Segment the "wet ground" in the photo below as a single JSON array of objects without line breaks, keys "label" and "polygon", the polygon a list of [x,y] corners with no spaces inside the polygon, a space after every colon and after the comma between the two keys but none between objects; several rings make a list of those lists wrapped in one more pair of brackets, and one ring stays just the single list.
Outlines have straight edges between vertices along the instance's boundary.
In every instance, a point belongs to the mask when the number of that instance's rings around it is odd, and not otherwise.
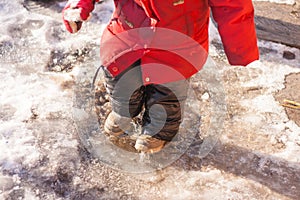
[{"label": "wet ground", "polygon": [[[194,141],[185,153],[171,165],[151,173],[136,174],[112,169],[109,164],[99,161],[89,149],[80,136],[81,130],[96,130],[99,126],[97,121],[91,126],[81,129],[76,122],[94,120],[90,115],[86,115],[78,106],[89,105],[85,96],[93,96],[91,89],[91,82],[99,62],[98,52],[99,38],[103,25],[98,19],[104,19],[111,14],[111,3],[105,3],[98,6],[93,19],[83,27],[82,32],[72,36],[65,32],[58,12],[59,4],[25,8],[22,4],[8,1],[0,4],[2,25],[0,45],[1,66],[0,71],[1,82],[0,125],[0,199],[139,199],[300,199],[300,170],[299,165],[300,141],[299,110],[285,108],[281,106],[283,99],[300,100],[298,91],[300,67],[300,50],[273,43],[259,41],[262,62],[246,68],[228,66],[217,36],[212,38],[211,54],[218,72],[204,71],[194,81],[192,87],[196,92],[196,98],[200,105],[195,109],[202,119]],[[212,80],[220,80],[225,95],[222,104],[227,106],[225,112],[218,113],[214,90],[210,86]],[[200,154],[203,141],[208,140],[213,129],[216,134],[212,141],[216,141],[214,148],[204,157]],[[214,127],[215,117],[225,113],[221,126]],[[284,51],[292,52],[296,57],[291,60],[283,58]],[[107,115],[107,109],[101,106],[98,112]],[[209,79],[206,73],[214,74],[213,79]],[[101,96],[105,97],[104,90]]]}]

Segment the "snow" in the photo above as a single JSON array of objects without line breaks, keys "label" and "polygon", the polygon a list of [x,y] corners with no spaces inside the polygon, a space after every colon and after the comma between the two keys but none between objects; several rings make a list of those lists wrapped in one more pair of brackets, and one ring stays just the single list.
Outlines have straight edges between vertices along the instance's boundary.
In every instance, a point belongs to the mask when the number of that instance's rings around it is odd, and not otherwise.
[{"label": "snow", "polygon": [[275,3],[284,4],[294,5],[296,2],[295,0],[252,0],[255,1],[262,1]]},{"label": "snow", "polygon": [[[231,67],[223,63],[217,63],[221,69],[220,74],[224,79],[224,86],[227,93],[228,111],[234,114],[224,122],[225,131],[219,139],[221,144],[235,144],[236,151],[228,152],[237,158],[235,166],[251,164],[251,156],[257,155],[261,157],[257,171],[251,171],[249,176],[240,175],[245,170],[232,166],[225,169],[218,165],[218,157],[214,160],[210,156],[219,156],[210,154],[207,160],[197,158],[196,154],[185,155],[174,164],[158,172],[158,175],[146,174],[139,177],[110,169],[106,164],[94,162],[81,148],[73,116],[81,116],[80,120],[90,119],[85,111],[74,107],[74,84],[86,85],[85,81],[77,78],[85,75],[90,81],[96,68],[99,64],[98,47],[100,43],[100,36],[113,8],[111,0],[99,5],[92,19],[84,25],[79,33],[72,35],[65,32],[60,17],[43,15],[28,11],[20,4],[24,1],[14,1],[2,0],[0,4],[1,27],[0,34],[0,138],[0,199],[16,198],[25,199],[82,199],[88,194],[87,199],[106,198],[115,198],[164,199],[256,199],[287,199],[295,197],[283,190],[278,190],[272,183],[260,181],[260,177],[268,163],[287,162],[287,169],[299,172],[300,136],[300,128],[296,123],[289,119],[280,103],[274,97],[274,93],[283,89],[286,75],[300,72],[300,50],[271,42],[259,41],[259,47],[271,49],[270,53],[261,56],[260,62],[256,62],[247,67]],[[50,71],[47,66],[51,60],[55,63],[60,59],[50,57],[51,52],[72,52],[87,46],[92,54],[85,55],[86,63],[73,63],[72,71],[56,72]],[[210,41],[220,42],[220,38],[215,27],[210,24]],[[283,60],[282,53],[287,50],[296,54],[296,60]],[[220,48],[211,44],[210,55],[214,58],[220,54]],[[200,97],[205,104],[213,98],[206,90]],[[246,92],[250,88],[258,88],[258,93],[253,95]],[[270,1],[270,2],[294,4],[294,0]],[[285,145],[280,149],[274,149],[278,142]],[[291,188],[295,190],[300,187],[291,181]],[[273,171],[285,170],[276,167]],[[65,1],[57,4],[62,7]],[[236,174],[232,170],[240,170]],[[84,91],[91,88],[86,87]],[[249,153],[239,153],[244,151]]]}]

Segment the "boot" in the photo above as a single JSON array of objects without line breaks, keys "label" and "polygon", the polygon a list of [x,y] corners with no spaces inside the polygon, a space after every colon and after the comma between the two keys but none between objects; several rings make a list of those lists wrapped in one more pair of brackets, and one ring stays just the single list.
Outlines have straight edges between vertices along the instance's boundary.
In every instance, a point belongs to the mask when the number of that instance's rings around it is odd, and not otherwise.
[{"label": "boot", "polygon": [[117,137],[122,135],[126,132],[131,131],[132,127],[132,119],[127,117],[120,116],[120,115],[113,111],[108,115],[108,116],[104,124],[104,130],[106,134]]},{"label": "boot", "polygon": [[138,152],[149,153],[154,153],[158,152],[163,149],[164,146],[166,145],[167,141],[162,140],[152,137],[148,135],[140,135],[137,139],[135,144],[135,148]]},{"label": "boot", "polygon": [[121,116],[113,111],[108,115],[108,116],[104,124],[104,131],[105,133],[108,137],[110,142],[111,142],[115,145],[127,151],[137,153],[137,151],[134,146],[135,144],[135,140],[134,136],[126,134],[129,133],[129,134],[133,131],[132,120],[131,118]]}]

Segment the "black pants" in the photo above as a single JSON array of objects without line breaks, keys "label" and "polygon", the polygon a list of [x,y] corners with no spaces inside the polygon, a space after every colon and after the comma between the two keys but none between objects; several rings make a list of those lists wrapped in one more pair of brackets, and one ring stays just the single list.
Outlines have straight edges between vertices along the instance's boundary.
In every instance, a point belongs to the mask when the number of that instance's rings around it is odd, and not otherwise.
[{"label": "black pants", "polygon": [[157,84],[143,85],[141,69],[139,60],[126,70],[116,77],[112,77],[109,72],[105,71],[106,88],[109,95],[113,111],[124,117],[135,117],[144,111],[143,118],[143,126],[142,130],[144,134],[150,135],[156,138],[168,141],[171,141],[178,131],[182,119],[183,107],[187,95],[188,85],[188,80],[183,80],[162,84]]}]

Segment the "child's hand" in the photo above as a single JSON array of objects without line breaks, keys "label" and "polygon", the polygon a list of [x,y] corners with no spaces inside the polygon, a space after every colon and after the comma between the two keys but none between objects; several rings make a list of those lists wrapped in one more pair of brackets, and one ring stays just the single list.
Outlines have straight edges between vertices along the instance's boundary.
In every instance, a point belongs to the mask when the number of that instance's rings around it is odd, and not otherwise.
[{"label": "child's hand", "polygon": [[251,67],[249,68],[253,67],[257,67],[261,68],[263,65],[260,60],[256,60],[252,62],[247,65],[245,66],[247,67]]},{"label": "child's hand", "polygon": [[96,1],[90,0],[69,0],[66,5],[62,12],[63,14],[63,19],[67,30],[71,33],[75,33],[79,31],[82,25],[82,22],[88,19],[90,15],[90,14],[94,8],[94,2]]}]

